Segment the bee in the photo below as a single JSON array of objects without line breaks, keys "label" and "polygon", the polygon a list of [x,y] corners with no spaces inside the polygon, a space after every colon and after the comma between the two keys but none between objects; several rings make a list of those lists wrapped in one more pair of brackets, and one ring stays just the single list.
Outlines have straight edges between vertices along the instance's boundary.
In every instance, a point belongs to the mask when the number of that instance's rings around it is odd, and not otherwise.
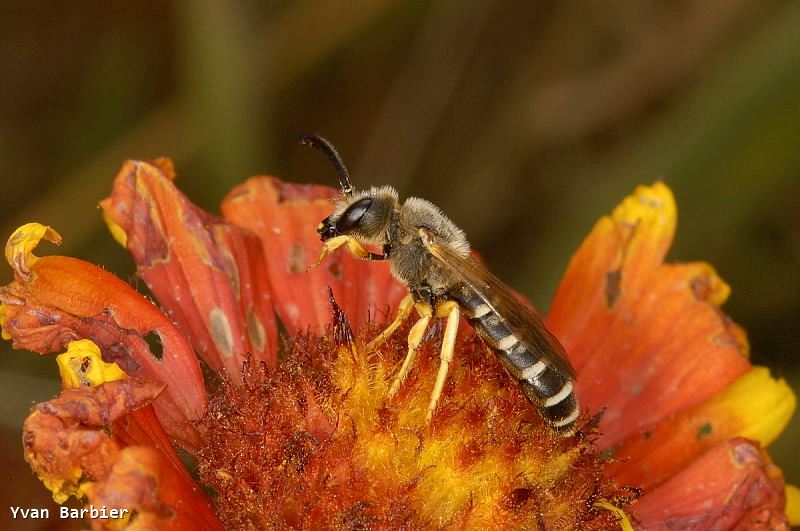
[{"label": "bee", "polygon": [[[336,169],[342,193],[331,215],[324,219],[317,227],[323,246],[317,266],[329,253],[343,247],[360,259],[390,261],[392,274],[408,287],[409,293],[401,302],[394,319],[387,328],[370,342],[366,348],[376,349],[393,334],[415,308],[419,316],[408,335],[408,352],[390,388],[389,398],[398,392],[409,372],[428,325],[433,317],[446,319],[440,355],[440,364],[425,421],[430,423],[443,388],[454,351],[457,330],[462,313],[477,333],[494,352],[507,370],[519,383],[529,401],[538,408],[543,419],[558,433],[568,437],[575,432],[575,422],[579,415],[579,406],[573,391],[575,372],[567,358],[564,348],[533,310],[521,303],[510,289],[471,255],[466,235],[436,206],[427,200],[411,197],[401,203],[396,190],[389,186],[372,187],[366,190],[354,190],[346,166],[330,141],[316,135],[304,134],[299,141],[323,151]],[[370,252],[363,245],[379,246],[382,253]]]}]

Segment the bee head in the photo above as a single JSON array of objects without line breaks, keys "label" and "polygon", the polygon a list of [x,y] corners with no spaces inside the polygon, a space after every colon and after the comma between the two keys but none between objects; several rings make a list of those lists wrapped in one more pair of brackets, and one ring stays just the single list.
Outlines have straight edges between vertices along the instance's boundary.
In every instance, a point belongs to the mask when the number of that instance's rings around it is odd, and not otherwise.
[{"label": "bee head", "polygon": [[300,137],[300,142],[323,151],[334,166],[337,172],[343,197],[338,201],[334,212],[318,225],[317,231],[323,242],[341,235],[351,235],[369,243],[382,244],[386,242],[386,230],[398,199],[397,192],[391,187],[373,187],[366,191],[354,191],[346,166],[335,148],[328,140],[313,134],[305,134]]},{"label": "bee head", "polygon": [[344,209],[329,216],[324,219],[317,228],[317,230],[323,242],[340,235],[347,235],[359,229],[359,226],[372,205],[373,201],[372,197],[363,197],[353,202],[344,204]]},{"label": "bee head", "polygon": [[337,204],[333,213],[322,221],[316,229],[323,241],[342,235],[351,235],[365,242],[383,245],[387,239],[386,232],[399,199],[397,193],[391,186],[372,187],[368,190],[356,192],[352,195],[343,197]]}]

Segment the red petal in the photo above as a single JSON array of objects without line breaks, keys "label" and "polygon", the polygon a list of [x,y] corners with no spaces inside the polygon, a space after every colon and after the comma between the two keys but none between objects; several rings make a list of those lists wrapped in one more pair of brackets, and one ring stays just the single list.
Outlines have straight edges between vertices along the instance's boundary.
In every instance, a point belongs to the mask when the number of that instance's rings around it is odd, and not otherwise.
[{"label": "red petal", "polygon": [[307,271],[316,261],[321,249],[319,237],[315,230],[320,221],[331,213],[333,206],[331,201],[338,193],[334,189],[321,186],[288,184],[274,178],[251,178],[232,191],[222,204],[223,215],[232,222],[259,235],[266,257],[271,286],[275,297],[276,312],[289,331],[295,333],[310,326],[320,331],[329,321],[326,287],[331,287],[337,300],[354,325],[365,323],[372,312],[394,308],[405,293],[405,289],[390,274],[388,264],[358,260],[341,251],[328,258],[318,267]]},{"label": "red petal", "polygon": [[[14,347],[42,353],[63,351],[70,340],[88,338],[100,347],[105,361],[117,363],[128,375],[145,380],[164,383],[168,386],[153,403],[160,420],[169,434],[188,450],[193,451],[200,445],[200,436],[192,422],[205,412],[206,394],[199,364],[189,343],[166,316],[124,282],[99,267],[73,258],[56,256],[47,256],[38,259],[32,268],[33,274],[30,282],[15,282],[0,289],[0,300],[4,305],[6,313],[3,323],[4,331],[12,337]],[[161,359],[157,359],[151,352],[144,338],[153,333],[157,335],[163,347]]]},{"label": "red petal", "polygon": [[788,521],[783,513],[785,503],[784,486],[780,471],[769,460],[756,444],[744,439],[734,439],[718,444],[689,467],[659,487],[645,494],[632,509],[640,529],[673,529],[700,530],[711,529],[772,530],[789,529]]},{"label": "red petal", "polygon": [[576,392],[582,403],[592,411],[608,408],[601,424],[600,447],[611,446],[632,433],[639,432],[673,413],[704,401],[746,372],[749,367],[743,333],[716,308],[727,297],[727,287],[706,264],[666,265],[661,263],[674,235],[675,209],[671,194],[665,186],[657,184],[650,188],[641,187],[608,217],[601,219],[573,257],[558,290],[548,321],[549,328],[561,339],[578,373]]},{"label": "red petal", "polygon": [[[162,456],[152,448],[136,446],[123,449],[119,454],[107,478],[102,482],[90,485],[86,489],[87,497],[94,507],[126,508],[133,515],[129,524],[131,528],[167,530],[222,530],[221,525],[206,502],[206,498],[195,484],[186,482]],[[100,529],[112,529],[113,520],[92,520],[93,526]]]},{"label": "red petal", "polygon": [[193,483],[193,480],[185,468],[181,459],[175,450],[157,417],[153,407],[149,405],[131,412],[127,415],[115,421],[111,429],[113,434],[126,446],[146,446],[154,448],[161,453],[163,458],[172,464],[178,474],[184,476],[184,480],[189,483]]},{"label": "red petal", "polygon": [[642,434],[636,433],[621,443],[615,450],[614,455],[617,460],[606,465],[606,473],[620,484],[635,485],[648,490],[660,484],[685,467],[715,445],[730,438],[740,436],[755,440],[766,446],[778,436],[792,417],[795,405],[795,398],[785,381],[771,378],[767,369],[756,366],[747,374],[707,401],[662,420]]},{"label": "red petal", "polygon": [[171,166],[160,168],[147,163],[130,161],[124,164],[115,181],[112,196],[101,203],[107,217],[125,232],[127,247],[136,262],[140,274],[160,303],[188,336],[200,356],[215,370],[224,368],[237,379],[244,359],[251,352],[256,359],[275,365],[277,361],[276,349],[277,333],[263,257],[257,237],[206,213],[191,203],[172,183]]}]

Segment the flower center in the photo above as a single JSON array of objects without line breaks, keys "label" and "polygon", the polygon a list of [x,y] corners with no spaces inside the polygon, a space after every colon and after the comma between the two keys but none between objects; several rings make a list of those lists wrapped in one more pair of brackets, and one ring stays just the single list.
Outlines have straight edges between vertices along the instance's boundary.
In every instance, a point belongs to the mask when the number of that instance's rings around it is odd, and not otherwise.
[{"label": "flower center", "polygon": [[470,334],[457,340],[455,360],[431,425],[424,420],[438,365],[439,337],[434,333],[423,342],[414,367],[398,393],[388,400],[389,386],[408,348],[404,341],[392,338],[377,352],[366,352],[364,346],[378,329],[368,326],[358,331],[354,342],[343,341],[342,327],[323,337],[298,336],[288,341],[279,370],[247,366],[241,386],[225,381],[211,399],[205,423],[207,444],[200,454],[201,480],[215,489],[222,519],[229,527],[285,525],[306,527],[315,523],[336,522],[345,527],[375,527],[428,526],[501,527],[540,524],[547,528],[612,529],[619,518],[597,502],[620,499],[616,487],[602,475],[603,461],[592,446],[590,434],[565,439],[552,431],[480,339]]}]

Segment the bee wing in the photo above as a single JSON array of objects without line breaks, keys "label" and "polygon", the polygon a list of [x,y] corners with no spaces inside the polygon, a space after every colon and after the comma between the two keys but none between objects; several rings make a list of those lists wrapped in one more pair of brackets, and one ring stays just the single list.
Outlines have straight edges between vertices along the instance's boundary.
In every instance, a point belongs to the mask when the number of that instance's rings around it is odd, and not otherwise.
[{"label": "bee wing", "polygon": [[425,246],[431,254],[445,266],[450,272],[483,300],[495,312],[506,320],[507,324],[516,337],[534,352],[539,355],[540,359],[563,375],[575,379],[575,372],[568,359],[564,348],[559,341],[546,327],[542,320],[533,309],[524,304],[505,284],[490,272],[472,256],[462,257],[448,247],[430,238],[422,238]]}]

